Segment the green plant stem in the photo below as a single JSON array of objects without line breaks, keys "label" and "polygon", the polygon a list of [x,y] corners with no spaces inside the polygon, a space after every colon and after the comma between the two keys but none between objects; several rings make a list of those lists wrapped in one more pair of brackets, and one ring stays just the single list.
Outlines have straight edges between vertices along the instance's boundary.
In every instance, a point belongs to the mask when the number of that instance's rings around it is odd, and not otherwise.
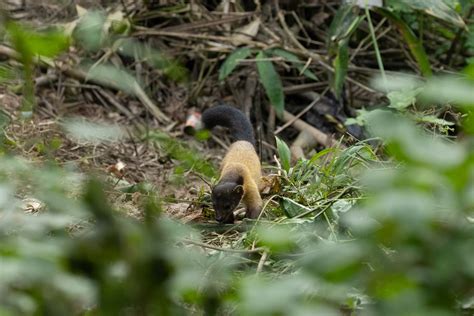
[{"label": "green plant stem", "polygon": [[372,39],[376,54],[377,61],[382,77],[384,83],[384,87],[387,87],[387,80],[386,76],[382,59],[378,45],[377,40],[375,33],[375,32],[368,7],[366,4],[365,8],[365,12],[369,26],[369,28]]},{"label": "green plant stem", "polygon": [[432,71],[430,62],[425,50],[421,42],[414,33],[404,21],[389,11],[384,9],[378,8],[376,12],[389,19],[399,30],[401,34],[407,43],[411,53],[417,61],[418,65],[423,76],[428,77],[432,77]]}]

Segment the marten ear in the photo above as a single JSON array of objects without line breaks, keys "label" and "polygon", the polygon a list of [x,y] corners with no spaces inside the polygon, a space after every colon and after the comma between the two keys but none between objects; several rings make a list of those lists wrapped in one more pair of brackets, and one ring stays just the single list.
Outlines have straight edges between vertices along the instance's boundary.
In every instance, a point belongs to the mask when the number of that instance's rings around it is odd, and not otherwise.
[{"label": "marten ear", "polygon": [[239,195],[239,196],[243,195],[243,186],[241,185],[236,186],[233,190],[233,192]]},{"label": "marten ear", "polygon": [[237,180],[237,184],[241,186],[242,185],[243,185],[244,180],[243,176],[240,176],[240,174]]}]

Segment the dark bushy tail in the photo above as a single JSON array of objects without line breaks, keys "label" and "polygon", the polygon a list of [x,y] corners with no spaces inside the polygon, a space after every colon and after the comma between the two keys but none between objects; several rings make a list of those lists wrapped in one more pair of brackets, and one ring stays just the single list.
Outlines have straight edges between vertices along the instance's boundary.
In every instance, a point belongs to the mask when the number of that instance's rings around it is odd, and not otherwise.
[{"label": "dark bushy tail", "polygon": [[235,141],[242,140],[249,142],[255,146],[255,140],[252,126],[250,122],[243,112],[233,107],[226,105],[219,105],[208,109],[203,112],[202,117],[202,121],[205,128],[210,129],[218,125],[223,126],[229,128],[232,135],[235,139]]}]

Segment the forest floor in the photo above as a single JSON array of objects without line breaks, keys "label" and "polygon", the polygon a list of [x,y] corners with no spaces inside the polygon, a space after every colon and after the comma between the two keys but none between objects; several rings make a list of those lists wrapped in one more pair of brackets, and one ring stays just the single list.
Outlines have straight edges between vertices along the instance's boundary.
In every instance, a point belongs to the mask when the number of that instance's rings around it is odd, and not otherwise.
[{"label": "forest floor", "polygon": [[[52,161],[57,164],[67,166],[73,170],[95,174],[107,180],[110,185],[108,195],[112,204],[120,211],[124,211],[130,216],[141,218],[142,200],[143,191],[133,188],[138,185],[145,185],[162,199],[163,210],[169,215],[184,222],[212,221],[212,217],[204,218],[202,210],[202,203],[198,201],[200,193],[209,192],[209,184],[201,177],[192,172],[178,176],[174,175],[175,162],[152,143],[142,138],[135,131],[137,117],[144,117],[146,130],[166,130],[170,135],[187,143],[206,160],[212,161],[216,169],[225,151],[223,147],[209,146],[182,132],[184,126],[183,115],[190,108],[181,100],[160,103],[160,108],[167,109],[168,114],[181,120],[164,126],[151,119],[144,109],[136,101],[132,102],[119,93],[114,96],[135,115],[130,119],[100,99],[100,94],[93,91],[102,87],[88,85],[72,81],[65,77],[57,80],[46,81],[36,87],[36,105],[32,119],[22,120],[20,111],[23,97],[13,91],[12,86],[0,86],[0,103],[12,120],[5,133],[12,152],[42,166]],[[76,13],[66,9],[53,0],[26,1],[25,6],[14,13],[17,19],[30,25],[44,28],[56,23],[66,23],[75,19]],[[63,124],[65,119],[78,117],[90,122],[116,125],[128,132],[128,136],[118,142],[102,142],[97,144],[72,138],[65,132]],[[76,3],[86,10],[100,9],[98,1],[83,0]],[[170,95],[180,95],[185,88],[181,86],[169,86],[165,88]],[[22,1],[9,1],[11,9],[19,8]]]},{"label": "forest floor", "polygon": [[[275,165],[275,134],[289,143],[303,136],[306,128],[320,136],[319,141],[308,146],[313,154],[342,140],[343,144],[352,144],[365,137],[358,125],[344,126],[345,119],[356,116],[357,110],[388,101],[370,86],[369,81],[378,70],[368,25],[362,22],[359,44],[348,51],[350,63],[343,95],[338,99],[329,87],[333,84],[335,75],[326,55],[333,54],[327,46],[331,32],[329,19],[337,6],[331,2],[299,7],[298,16],[293,5],[282,1],[279,8],[266,3],[257,16],[253,1],[243,1],[250,9],[245,12],[226,12],[230,16],[222,20],[221,11],[212,1],[189,5],[172,5],[174,1],[160,1],[157,9],[136,8],[137,1],[124,1],[128,8],[122,12],[116,7],[90,0],[77,1],[77,5],[61,4],[54,0],[32,1],[9,0],[7,8],[13,18],[41,30],[55,24],[77,26],[81,14],[96,9],[105,9],[107,19],[114,17],[118,23],[127,23],[123,15],[133,12],[133,28],[127,36],[138,39],[147,47],[156,48],[155,55],[166,54],[175,58],[189,71],[189,79],[185,84],[166,78],[166,70],[153,68],[143,60],[136,61],[113,50],[116,38],[111,36],[109,45],[91,53],[73,46],[57,61],[60,66],[56,69],[37,69],[35,76],[36,89],[35,93],[36,103],[32,120],[19,120],[22,98],[18,93],[22,82],[19,78],[7,87],[0,86],[0,101],[13,120],[6,132],[12,151],[38,163],[51,161],[83,171],[104,174],[110,184],[110,199],[115,206],[133,216],[140,217],[141,195],[155,192],[162,198],[164,210],[173,217],[188,221],[212,221],[212,214],[208,214],[211,176],[203,176],[192,168],[184,169],[168,148],[147,136],[161,131],[178,142],[182,142],[199,161],[211,163],[215,172],[230,140],[224,136],[218,141],[202,142],[184,133],[183,129],[188,113],[194,110],[199,112],[219,102],[235,104],[252,117],[262,161]],[[285,98],[285,116],[278,118],[261,85],[254,59],[245,60],[224,82],[220,80],[219,65],[238,45],[234,41],[241,41],[253,49],[252,54],[284,46],[286,57],[269,57],[280,75]],[[162,121],[151,113],[140,98],[93,82],[72,77],[60,67],[71,64],[77,67],[83,62],[117,64],[141,79],[140,83],[168,120]],[[385,19],[377,17],[374,31],[385,59],[385,71],[398,70],[419,74],[418,68],[409,54],[401,36]],[[72,117],[80,117],[85,121],[120,126],[128,135],[119,142],[103,142],[98,144],[71,138],[65,131],[63,122]],[[294,119],[284,118],[292,114],[298,116],[304,128],[295,128]],[[248,42],[241,34],[259,33]],[[235,31],[230,37],[218,35],[228,33],[231,28]],[[313,59],[324,56],[319,63]],[[443,68],[438,62],[434,67]],[[307,46],[313,53],[301,46]]]}]

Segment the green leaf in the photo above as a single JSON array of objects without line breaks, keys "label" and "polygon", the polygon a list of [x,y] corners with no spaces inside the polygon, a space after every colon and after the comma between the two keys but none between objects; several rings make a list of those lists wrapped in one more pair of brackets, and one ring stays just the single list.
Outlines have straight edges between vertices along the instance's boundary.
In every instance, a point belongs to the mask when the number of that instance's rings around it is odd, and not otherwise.
[{"label": "green leaf", "polygon": [[30,34],[27,39],[28,40],[31,51],[35,54],[48,57],[53,57],[64,51],[68,48],[69,44],[69,38],[61,32],[55,31],[50,31],[43,33],[36,33]]},{"label": "green leaf", "polygon": [[335,92],[336,97],[339,99],[342,93],[343,86],[347,73],[349,57],[348,50],[348,40],[344,40],[340,43],[336,58],[334,60],[333,64],[335,71],[333,84],[333,88]]},{"label": "green leaf", "polygon": [[463,20],[459,14],[443,0],[425,0],[421,1],[413,0],[396,0],[401,4],[403,4],[408,7],[415,10],[419,10],[445,21],[453,24],[459,27],[464,28],[465,24]]},{"label": "green leaf", "polygon": [[384,3],[384,7],[389,9],[394,12],[411,13],[413,10],[407,5],[401,1],[397,0],[385,0]]},{"label": "green leaf", "polygon": [[257,229],[259,240],[259,244],[269,248],[272,252],[276,252],[289,251],[294,245],[294,238],[288,237],[293,235],[291,235],[291,227],[288,225],[276,225],[274,226],[261,226]]},{"label": "green leaf", "polygon": [[93,52],[97,51],[101,48],[105,38],[104,26],[106,22],[106,16],[102,12],[98,11],[91,11],[82,17],[74,31],[73,34],[74,39],[85,49]]},{"label": "green leaf", "polygon": [[433,115],[425,115],[420,114],[416,115],[416,120],[419,122],[424,123],[428,123],[444,127],[451,126],[455,125],[454,124],[454,123],[437,117]]},{"label": "green leaf", "polygon": [[382,9],[378,9],[375,11],[387,18],[393,22],[397,27],[401,33],[407,43],[409,47],[410,51],[416,60],[423,76],[428,77],[432,76],[431,65],[425,50],[421,42],[414,33],[409,27],[403,20],[387,10]]},{"label": "green leaf", "polygon": [[124,70],[116,67],[112,65],[105,65],[99,64],[89,68],[87,78],[101,83],[109,87],[115,88],[134,95],[136,91],[134,87],[138,84],[134,77]]},{"label": "green leaf", "polygon": [[334,282],[341,282],[353,278],[357,271],[358,270],[363,268],[362,262],[366,259],[366,255],[367,251],[362,243],[351,241],[353,242],[339,243],[335,243],[323,242],[311,249],[315,249],[311,253],[307,253],[303,259],[302,257],[302,264],[311,271],[324,279]]},{"label": "green leaf", "polygon": [[337,98],[340,98],[343,86],[347,73],[349,59],[348,46],[349,39],[358,27],[363,18],[364,17],[358,15],[358,8],[351,5],[345,5],[340,7],[331,23],[329,31],[329,40],[328,47],[329,55],[335,59],[333,59],[334,75],[331,81],[332,88]]},{"label": "green leaf", "polygon": [[251,53],[251,49],[247,47],[243,47],[236,50],[231,54],[229,55],[222,65],[219,70],[219,80],[222,80],[229,76],[238,65],[240,61],[246,59]]},{"label": "green leaf", "polygon": [[272,55],[279,56],[292,63],[294,63],[294,65],[298,70],[301,73],[307,77],[313,80],[318,81],[318,79],[316,75],[310,70],[305,68],[303,64],[304,64],[296,55],[292,53],[282,49],[277,48],[269,51]]},{"label": "green leaf", "polygon": [[129,57],[141,62],[146,62],[152,67],[161,70],[161,72],[169,78],[178,82],[182,82],[187,80],[189,75],[187,68],[171,57],[164,53],[152,48],[152,47],[145,45],[134,39],[127,38],[125,39],[121,39],[115,42],[114,45],[121,54]]},{"label": "green leaf", "polygon": [[389,107],[401,111],[414,104],[416,100],[417,95],[418,95],[422,89],[419,88],[415,89],[398,91],[394,91],[390,92],[387,96],[390,101],[390,103]]},{"label": "green leaf", "polygon": [[278,116],[280,117],[283,115],[284,107],[284,96],[282,84],[280,77],[276,71],[272,62],[266,59],[269,57],[262,51],[256,56],[257,64],[257,69],[259,74],[260,80],[264,87],[267,95],[272,105],[275,109]]},{"label": "green leaf", "polygon": [[66,130],[70,136],[77,140],[95,143],[107,142],[111,142],[118,141],[125,136],[125,132],[122,129],[115,125],[103,124],[99,124],[88,121],[78,120],[80,119],[75,119],[66,121],[63,125]]},{"label": "green leaf", "polygon": [[290,168],[291,154],[290,150],[286,143],[277,137],[275,137],[276,141],[279,158],[282,166],[285,171],[288,172]]},{"label": "green leaf", "polygon": [[285,197],[282,197],[282,208],[285,213],[285,215],[291,218],[308,211],[310,210],[309,208],[290,199]]},{"label": "green leaf", "polygon": [[358,16],[358,8],[352,5],[342,5],[338,10],[331,23],[329,30],[329,34],[330,44],[337,44],[340,40],[347,39],[352,35],[364,17]]},{"label": "green leaf", "polygon": [[6,28],[10,36],[12,43],[16,50],[20,54],[23,65],[23,72],[25,83],[23,86],[23,96],[21,110],[21,116],[25,118],[31,117],[33,112],[33,108],[36,101],[33,80],[33,71],[34,69],[33,58],[38,55],[48,57],[53,57],[68,48],[70,38],[60,31],[52,30],[41,32],[34,31],[14,22],[10,22],[6,23]]},{"label": "green leaf", "polygon": [[69,37],[65,35],[62,31],[55,30],[50,30],[42,32],[38,32],[15,23],[8,23],[7,29],[9,32],[16,50],[24,57],[28,58],[32,56],[37,55],[48,57],[53,57],[66,50],[69,45]]}]

